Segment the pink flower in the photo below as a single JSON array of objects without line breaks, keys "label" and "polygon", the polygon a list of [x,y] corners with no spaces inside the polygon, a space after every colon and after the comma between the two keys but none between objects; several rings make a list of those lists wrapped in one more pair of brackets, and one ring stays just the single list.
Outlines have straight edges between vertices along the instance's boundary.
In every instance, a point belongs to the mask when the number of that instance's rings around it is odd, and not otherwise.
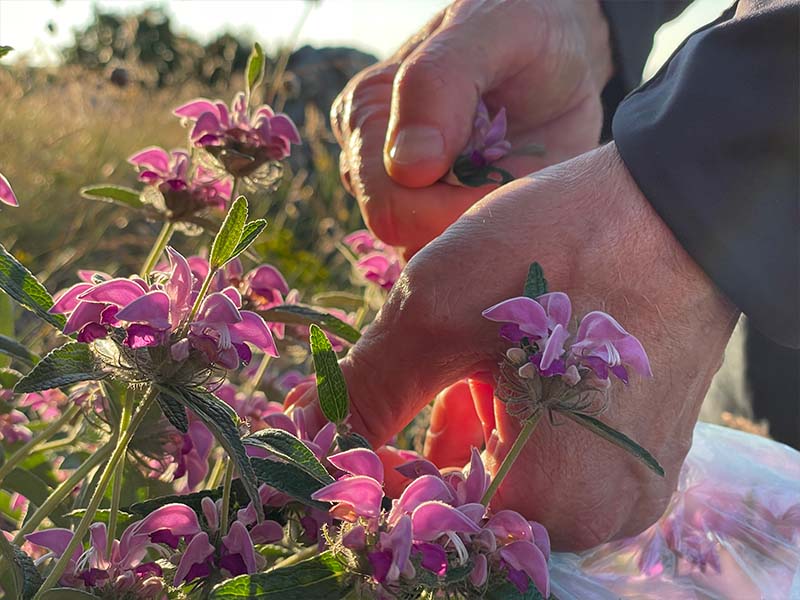
[{"label": "pink flower", "polygon": [[14,207],[18,206],[18,201],[6,177],[0,172],[0,203],[2,203]]},{"label": "pink flower", "polygon": [[28,442],[32,437],[32,433],[27,426],[29,422],[28,418],[21,412],[15,409],[14,409],[0,415],[0,438],[4,443],[8,445],[20,442]]},{"label": "pink flower", "polygon": [[462,154],[469,157],[473,165],[477,167],[482,167],[497,161],[511,152],[511,143],[506,139],[507,127],[505,108],[501,108],[495,115],[493,119],[490,119],[488,109],[482,98],[478,105],[471,136],[467,146]]},{"label": "pink flower", "polygon": [[[300,144],[300,136],[292,120],[286,114],[275,114],[269,106],[263,104],[251,111],[247,105],[247,97],[241,92],[235,96],[229,109],[221,100],[213,101],[206,99],[196,99],[175,109],[174,114],[195,123],[189,137],[195,146],[204,148],[219,158],[228,172],[237,177],[250,175],[266,162],[283,160],[291,154],[291,144]],[[236,155],[236,159],[219,150],[229,150]]]},{"label": "pink flower", "polygon": [[359,230],[344,237],[343,241],[353,252],[358,258],[356,269],[366,280],[377,285],[386,290],[390,290],[399,277],[402,270],[402,263],[401,258],[393,248],[382,243],[366,230]]}]

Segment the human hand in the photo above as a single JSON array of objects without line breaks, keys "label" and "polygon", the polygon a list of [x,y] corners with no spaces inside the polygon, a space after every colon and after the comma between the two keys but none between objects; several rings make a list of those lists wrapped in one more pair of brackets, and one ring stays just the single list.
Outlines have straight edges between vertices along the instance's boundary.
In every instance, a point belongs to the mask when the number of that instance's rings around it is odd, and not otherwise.
[{"label": "human hand", "polygon": [[[508,185],[487,196],[410,261],[378,317],[341,363],[351,394],[352,426],[378,446],[410,421],[441,389],[471,374],[495,370],[506,345],[499,337],[497,325],[482,318],[480,312],[501,300],[519,295],[530,263],[537,260],[543,267],[552,290],[565,291],[572,299],[574,315],[600,308],[615,316],[646,347],[655,377],[651,380],[635,379],[628,387],[613,383],[611,403],[603,419],[653,452],[668,473],[662,481],[617,448],[569,422],[553,427],[544,418],[497,494],[492,506],[511,508],[548,526],[556,548],[573,549],[590,547],[616,536],[634,534],[648,526],[661,514],[675,486],[704,394],[720,361],[738,312],[685,252],[636,187],[612,144]],[[477,413],[491,435],[487,441],[488,467],[494,472],[516,437],[519,426],[500,403],[484,393]]]},{"label": "human hand", "polygon": [[357,198],[367,225],[383,242],[406,248],[410,255],[440,233],[485,193],[487,189],[459,187],[440,182],[468,142],[479,98],[484,98],[492,113],[506,107],[510,140],[517,151],[534,143],[545,146],[544,156],[513,153],[497,165],[519,176],[583,153],[597,145],[602,122],[601,92],[612,73],[608,28],[598,3],[593,0],[511,0],[490,2],[467,0],[454,3],[425,26],[391,57],[361,72],[345,88],[335,102],[331,114],[332,128],[342,148],[340,163],[344,184]]}]

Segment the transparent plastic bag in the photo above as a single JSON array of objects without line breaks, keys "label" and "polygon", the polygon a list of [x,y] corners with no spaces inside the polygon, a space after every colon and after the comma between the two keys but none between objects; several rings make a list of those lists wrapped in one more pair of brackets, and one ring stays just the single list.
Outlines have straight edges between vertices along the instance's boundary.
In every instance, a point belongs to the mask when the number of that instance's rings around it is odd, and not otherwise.
[{"label": "transparent plastic bag", "polygon": [[800,453],[782,444],[728,428],[699,423],[695,429],[692,447],[682,469],[679,486],[664,516],[653,526],[638,536],[606,544],[580,554],[554,554],[550,561],[553,592],[559,600],[613,599],[620,598],[687,600],[724,599],[800,600]]}]

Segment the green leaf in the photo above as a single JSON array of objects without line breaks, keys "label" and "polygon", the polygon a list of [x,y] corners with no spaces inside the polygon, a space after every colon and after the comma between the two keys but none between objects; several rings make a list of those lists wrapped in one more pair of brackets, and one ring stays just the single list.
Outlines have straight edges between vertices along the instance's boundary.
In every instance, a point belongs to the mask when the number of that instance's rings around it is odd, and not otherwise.
[{"label": "green leaf", "polygon": [[9,46],[2,45],[1,47],[0,45],[0,58],[4,57],[5,56],[13,50],[13,47]]},{"label": "green leaf", "polygon": [[262,82],[265,69],[265,56],[262,48],[260,44],[256,42],[248,59],[245,72],[246,76],[247,93],[248,97],[254,89]]},{"label": "green leaf", "polygon": [[218,584],[211,592],[210,600],[307,600],[312,598],[316,600],[339,600],[347,595],[352,585],[352,580],[345,568],[330,552],[326,551],[315,557],[288,567],[276,569],[265,573],[258,573],[251,575],[242,575]]},{"label": "green leaf", "polygon": [[197,388],[181,388],[159,385],[159,389],[193,412],[209,429],[234,463],[238,471],[241,480],[259,515],[263,518],[263,508],[258,492],[258,481],[244,446],[239,435],[238,424],[238,415],[229,405],[210,392]]},{"label": "green leaf", "polygon": [[629,437],[597,419],[588,415],[567,411],[558,411],[562,414],[596,434],[602,438],[628,452],[643,463],[656,474],[662,477],[666,474],[663,468],[652,454]]},{"label": "green leaf", "polygon": [[142,209],[146,205],[140,200],[140,191],[125,187],[104,184],[87,186],[80,189],[80,193],[82,197],[92,200],[112,203],[135,209]]},{"label": "green leaf", "polygon": [[7,368],[0,368],[0,389],[12,390],[16,384],[22,377],[20,373],[13,369]]},{"label": "green leaf", "polygon": [[245,444],[255,445],[265,448],[273,454],[301,468],[324,484],[332,483],[334,480],[312,451],[297,437],[281,429],[268,428],[256,432],[242,439]]},{"label": "green leaf", "polygon": [[297,501],[311,507],[325,511],[329,508],[329,504],[317,501],[311,499],[311,495],[326,485],[302,468],[292,463],[280,462],[271,459],[251,458],[251,462],[259,483],[265,483],[288,495]]},{"label": "green leaf", "polygon": [[[44,480],[29,469],[19,468],[15,468],[5,476],[2,482],[2,488],[8,491],[16,492],[25,497],[37,506],[41,506],[48,498],[53,491]],[[70,524],[57,510],[47,516],[59,527],[65,527]]]},{"label": "green leaf", "polygon": [[344,452],[345,451],[356,448],[360,448],[373,449],[369,443],[364,437],[357,433],[353,432],[350,432],[345,434],[337,434],[336,441],[340,451]]},{"label": "green leaf", "polygon": [[176,429],[182,433],[187,433],[189,424],[185,406],[181,404],[167,394],[159,393],[156,399],[163,413],[167,419]]},{"label": "green leaf", "polygon": [[311,324],[310,329],[310,346],[315,367],[318,396],[321,410],[329,421],[339,424],[345,421],[349,414],[349,398],[346,383],[331,344],[324,332],[317,325]]},{"label": "green leaf", "polygon": [[6,598],[12,599],[30,600],[42,585],[43,580],[32,559],[21,549],[7,540],[4,535],[0,534],[0,557],[4,560],[0,561],[0,575],[10,575],[2,578]]},{"label": "green leaf", "polygon": [[314,295],[312,299],[312,303],[317,306],[339,308],[349,312],[358,310],[364,306],[365,300],[361,295],[344,292],[323,292]]},{"label": "green leaf", "polygon": [[29,270],[16,260],[4,247],[0,244],[0,288],[21,305],[49,323],[61,330],[66,320],[64,316],[47,313],[54,303],[52,297],[43,285],[33,276]]},{"label": "green leaf", "polygon": [[359,331],[350,325],[330,314],[301,305],[280,305],[264,311],[258,311],[267,322],[309,325],[315,324],[338,338],[350,343],[355,343],[360,339],[361,335]]},{"label": "green leaf", "polygon": [[0,335],[0,354],[4,354],[20,361],[28,365],[33,365],[40,359],[37,355],[29,350],[23,345],[17,341],[4,335]]},{"label": "green leaf", "polygon": [[263,219],[258,219],[246,223],[242,232],[240,240],[234,249],[229,259],[230,260],[237,257],[247,249],[267,226],[267,221]]},{"label": "green leaf", "polygon": [[456,159],[452,169],[453,174],[462,185],[469,187],[481,187],[485,185],[503,185],[514,180],[514,176],[507,171],[491,165],[477,166],[473,164],[469,155],[462,155]]},{"label": "green leaf", "polygon": [[532,299],[547,293],[548,289],[547,281],[544,276],[543,270],[539,263],[535,262],[530,265],[524,288],[524,295]]},{"label": "green leaf", "polygon": [[20,380],[14,388],[16,393],[27,393],[41,391],[63,386],[82,381],[97,380],[104,378],[108,375],[100,369],[88,345],[80,342],[70,342],[53,350],[42,358],[27,375]]},{"label": "green leaf", "polygon": [[[162,496],[134,503],[127,507],[126,511],[139,517],[143,517],[166,504],[179,503],[184,504],[192,508],[198,515],[202,515],[202,508],[201,503],[203,498],[208,497],[215,501],[222,497],[222,486],[212,490],[202,490],[194,493]],[[239,479],[233,479],[231,493],[232,504],[244,507],[250,500],[246,490]]]},{"label": "green leaf", "polygon": [[248,214],[248,204],[245,196],[239,196],[231,206],[213,242],[209,258],[209,262],[212,269],[220,268],[231,258],[242,237]]}]

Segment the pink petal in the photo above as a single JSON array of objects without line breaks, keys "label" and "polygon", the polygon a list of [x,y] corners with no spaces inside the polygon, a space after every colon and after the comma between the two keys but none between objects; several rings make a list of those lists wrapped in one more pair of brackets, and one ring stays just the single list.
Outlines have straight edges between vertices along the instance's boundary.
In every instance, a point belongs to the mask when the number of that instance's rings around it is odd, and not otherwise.
[{"label": "pink petal", "polygon": [[166,529],[176,536],[193,536],[199,534],[201,530],[195,511],[185,504],[173,503],[160,507],[151,513],[136,525],[135,531],[136,535],[149,535],[160,530]]},{"label": "pink petal", "polygon": [[544,307],[545,311],[552,321],[551,328],[556,324],[560,324],[566,328],[568,328],[571,315],[571,303],[569,297],[564,292],[552,292],[537,297],[536,300]]},{"label": "pink petal", "polygon": [[416,459],[403,464],[395,468],[396,471],[410,479],[415,479],[423,475],[433,475],[438,477],[442,477],[437,467],[431,462],[425,459]]},{"label": "pink petal", "polygon": [[56,295],[56,300],[54,304],[49,310],[50,313],[66,313],[75,309],[79,302],[78,296],[87,290],[93,287],[92,283],[81,282],[74,285]]},{"label": "pink petal", "polygon": [[517,541],[500,548],[500,554],[503,560],[511,567],[525,573],[533,582],[544,597],[549,599],[550,593],[549,573],[546,560],[543,554],[534,544],[524,541]]},{"label": "pink petal", "polygon": [[460,511],[466,515],[477,524],[480,524],[486,514],[486,507],[479,502],[471,502],[469,503],[463,504],[457,507],[459,511]]},{"label": "pink petal", "polygon": [[288,294],[289,287],[285,279],[278,269],[270,265],[261,265],[261,266],[249,272],[245,279],[247,286],[261,296],[267,295],[272,290],[277,290],[282,294]]},{"label": "pink petal", "polygon": [[231,525],[228,534],[222,538],[222,543],[229,553],[238,555],[242,558],[248,575],[257,571],[255,551],[252,540],[245,526],[240,521],[234,521]]},{"label": "pink petal", "polygon": [[210,530],[215,531],[219,528],[219,512],[215,502],[209,497],[204,497],[201,501],[201,509],[206,520],[207,525]]},{"label": "pink petal", "polygon": [[263,318],[256,313],[249,311],[240,311],[241,321],[228,326],[233,344],[247,342],[252,344],[269,356],[278,357],[278,352],[273,337]]},{"label": "pink petal", "polygon": [[493,532],[501,544],[505,544],[515,541],[522,541],[533,542],[534,540],[532,529],[528,521],[521,515],[515,511],[511,510],[501,510],[492,516],[485,527]]},{"label": "pink petal", "polygon": [[424,502],[435,500],[449,502],[453,500],[453,496],[449,488],[440,477],[432,475],[423,475],[413,481],[406,487],[392,511],[394,515],[406,513],[412,513],[418,506]]},{"label": "pink petal", "polygon": [[206,324],[231,324],[240,322],[242,318],[239,311],[230,298],[220,292],[216,292],[206,297],[199,312],[199,317],[196,322]]},{"label": "pink petal", "polygon": [[6,177],[0,172],[0,202],[13,207],[18,206],[18,201]]},{"label": "pink petal", "polygon": [[341,538],[344,546],[352,550],[358,551],[364,549],[366,542],[366,528],[362,525],[357,525]]},{"label": "pink petal", "polygon": [[201,115],[197,120],[190,134],[191,139],[197,144],[202,141],[204,137],[209,135],[214,136],[223,132],[217,116],[209,111]]},{"label": "pink petal", "polygon": [[[25,535],[25,539],[33,544],[43,547],[51,551],[56,556],[61,557],[71,541],[73,536],[73,532],[67,529],[61,528],[54,528],[35,532]],[[79,544],[73,552],[71,561],[77,561],[82,553],[82,549]]]},{"label": "pink petal", "polygon": [[148,293],[138,298],[120,310],[116,315],[117,320],[133,323],[145,324],[156,329],[166,330],[170,329],[169,310],[170,312],[170,300],[168,294],[162,291],[157,290]]},{"label": "pink petal", "polygon": [[301,144],[301,137],[293,121],[286,114],[278,114],[270,119],[270,126],[272,135],[282,137],[294,144]]},{"label": "pink petal", "polygon": [[191,292],[194,285],[194,277],[188,261],[181,254],[171,247],[167,247],[166,250],[172,268],[169,281],[165,285],[165,289],[170,299],[170,321],[175,327],[190,308],[190,304]]},{"label": "pink petal", "polygon": [[473,559],[473,567],[470,573],[469,578],[470,581],[474,586],[479,588],[483,586],[486,581],[488,574],[488,565],[486,557],[484,554],[477,554]]},{"label": "pink petal", "polygon": [[399,521],[388,534],[384,533],[380,534],[380,545],[383,550],[390,550],[392,554],[392,558],[390,566],[385,578],[387,581],[397,581],[402,573],[406,570],[412,546],[412,526],[410,517],[406,515],[402,517]]},{"label": "pink petal", "polygon": [[167,175],[170,171],[170,158],[167,152],[161,148],[153,146],[145,149],[135,154],[128,158],[129,163],[137,167],[154,171],[160,175]]},{"label": "pink petal", "polygon": [[488,486],[488,478],[479,451],[472,446],[471,453],[470,470],[465,482],[464,487],[465,493],[463,503],[480,502],[482,497]]},{"label": "pink petal", "polygon": [[540,523],[533,521],[529,521],[534,538],[534,542],[543,554],[546,560],[549,560],[551,550],[549,534],[546,528]]},{"label": "pink petal", "polygon": [[219,112],[217,105],[206,99],[201,98],[195,99],[173,110],[173,114],[177,116],[188,118],[196,121],[203,113],[209,112],[219,117]]},{"label": "pink petal", "polygon": [[547,324],[548,320],[544,308],[533,299],[522,296],[503,301],[483,311],[482,315],[492,321],[504,323],[514,323],[524,333],[539,340],[547,336],[548,330]]},{"label": "pink petal", "polygon": [[365,476],[352,476],[335,482],[326,486],[312,494],[312,499],[329,502],[346,503],[352,505],[356,513],[365,517],[376,517],[380,511],[383,494],[382,486],[373,478]]},{"label": "pink petal", "polygon": [[425,541],[433,541],[445,532],[464,533],[476,533],[481,530],[471,519],[454,507],[437,501],[431,501],[420,504],[414,511],[411,517],[413,525],[414,539]]},{"label": "pink petal", "polygon": [[129,304],[144,294],[146,290],[142,289],[141,285],[130,279],[120,278],[115,278],[97,285],[79,296],[80,299],[95,302],[103,302],[123,307]]},{"label": "pink petal", "polygon": [[278,542],[283,539],[284,532],[280,524],[275,521],[270,520],[266,520],[250,529],[250,536],[255,544],[265,544]]},{"label": "pink petal", "polygon": [[540,364],[540,368],[544,371],[550,368],[553,362],[560,357],[564,352],[564,344],[569,336],[569,332],[560,323],[557,324],[548,338],[544,348]]},{"label": "pink petal", "polygon": [[102,319],[102,313],[107,308],[105,304],[94,302],[81,301],[69,316],[64,326],[63,333],[69,335],[82,329],[88,324],[93,323],[100,323]]},{"label": "pink petal", "polygon": [[353,475],[365,476],[371,478],[380,484],[384,482],[384,471],[382,462],[376,453],[369,449],[363,448],[355,448],[329,456],[328,460],[337,468]]},{"label": "pink petal", "polygon": [[205,562],[214,554],[215,548],[209,542],[208,533],[202,532],[192,538],[184,551],[174,575],[174,585],[178,585],[185,580],[191,569],[196,564],[201,564]]},{"label": "pink petal", "polygon": [[239,310],[242,305],[242,297],[239,291],[234,287],[228,286],[220,292],[229,298],[234,304]]},{"label": "pink petal", "polygon": [[[420,565],[424,568],[434,573],[439,576],[444,576],[447,569],[447,555],[445,550],[439,545],[426,542],[419,542],[414,544],[413,548],[415,552],[421,554],[421,558]],[[478,555],[477,558],[483,555]]]}]

